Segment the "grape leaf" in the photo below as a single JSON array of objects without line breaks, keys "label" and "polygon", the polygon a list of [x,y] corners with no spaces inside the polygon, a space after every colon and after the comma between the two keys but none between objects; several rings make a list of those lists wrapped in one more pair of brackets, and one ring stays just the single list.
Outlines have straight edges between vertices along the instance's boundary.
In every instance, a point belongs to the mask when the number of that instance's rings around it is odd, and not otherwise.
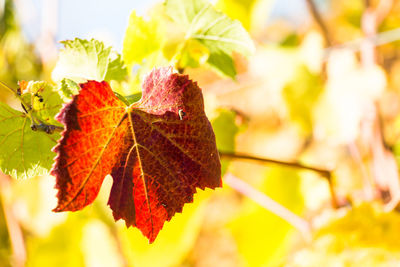
[{"label": "grape leaf", "polygon": [[233,19],[238,19],[242,24],[245,28],[249,30],[251,26],[251,19],[252,11],[253,7],[257,1],[258,0],[218,0],[216,7],[223,11],[226,14]]},{"label": "grape leaf", "polygon": [[245,28],[251,32],[258,32],[263,29],[265,29],[265,25],[266,21],[274,2],[273,0],[218,0],[216,4],[216,8],[227,14],[230,18],[239,20]]},{"label": "grape leaf", "polygon": [[126,64],[130,65],[136,63],[140,64],[144,58],[146,58],[150,54],[160,49],[162,43],[163,37],[160,23],[154,19],[149,20],[151,21],[146,21],[141,17],[136,15],[135,10],[130,15],[128,27],[125,34],[123,46],[123,58]]},{"label": "grape leaf", "polygon": [[29,101],[26,102],[29,103],[33,114],[36,118],[40,119],[43,123],[56,125],[59,124],[54,117],[59,111],[61,107],[62,101],[60,96],[58,92],[54,90],[52,86],[45,82],[41,81],[31,81],[25,84],[27,85],[23,92],[27,91],[21,96]]},{"label": "grape leaf", "polygon": [[93,202],[97,195],[105,176],[110,173],[113,178],[113,183],[108,204],[112,209],[115,220],[124,219],[127,226],[137,226],[152,244],[165,221],[169,221],[176,212],[181,212],[184,204],[192,201],[197,188],[213,188],[221,186],[221,168],[214,135],[210,123],[205,115],[201,89],[186,76],[172,73],[172,68],[160,68],[152,72],[144,81],[142,99],[128,107],[117,98],[107,83],[92,81],[82,84],[80,92],[70,103],[66,105],[57,117],[66,127],[55,150],[58,154],[52,173],[57,178],[58,204],[54,211],[78,211]]},{"label": "grape leaf", "polygon": [[72,80],[65,78],[61,80],[60,86],[60,90],[66,98],[70,98],[74,95],[78,94],[80,89],[79,85]]},{"label": "grape leaf", "polygon": [[78,83],[88,80],[94,80],[99,81],[108,80],[106,81],[115,80],[119,81],[124,79],[127,74],[127,70],[124,66],[120,56],[112,51],[110,47],[106,49],[102,42],[93,39],[89,41],[78,38],[61,42],[65,47],[65,49],[61,51],[55,68],[52,73],[53,80],[60,81],[64,78],[70,79]]},{"label": "grape leaf", "polygon": [[56,140],[59,138],[59,134],[55,133],[50,135],[43,132],[38,132],[32,131],[30,127],[31,122],[27,114],[18,111],[11,108],[6,104],[0,103],[0,165],[1,171],[14,177],[30,177],[43,174],[51,167],[55,155],[50,149],[56,144]]},{"label": "grape leaf", "polygon": [[177,24],[186,26],[186,40],[193,39],[198,41],[208,48],[210,55],[208,61],[209,65],[220,73],[232,78],[237,74],[233,63],[232,56],[233,51],[247,55],[252,54],[255,49],[254,45],[249,35],[239,21],[233,20],[222,13],[215,10],[208,0],[168,0],[165,2],[166,12]]}]

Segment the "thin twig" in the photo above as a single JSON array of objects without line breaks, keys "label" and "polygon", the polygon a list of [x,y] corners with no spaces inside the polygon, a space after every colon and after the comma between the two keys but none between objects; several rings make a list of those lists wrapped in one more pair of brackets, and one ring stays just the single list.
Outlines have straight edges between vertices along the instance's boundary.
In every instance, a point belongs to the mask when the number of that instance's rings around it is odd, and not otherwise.
[{"label": "thin twig", "polygon": [[340,206],[335,192],[332,176],[332,172],[331,170],[314,167],[310,166],[297,162],[290,162],[264,158],[248,155],[242,153],[230,152],[219,151],[220,157],[223,158],[227,158],[241,160],[248,160],[257,161],[263,163],[275,164],[284,166],[288,167],[312,171],[318,173],[328,181],[329,188],[331,196],[331,200],[333,208],[337,208]]},{"label": "thin twig", "polygon": [[292,212],[266,195],[251,186],[242,180],[229,173],[228,173],[223,177],[224,183],[228,185],[240,193],[244,195],[252,200],[264,208],[281,218],[300,231],[303,235],[307,241],[311,240],[311,228],[309,222]]},{"label": "thin twig", "polygon": [[355,39],[351,41],[329,47],[325,49],[326,52],[331,50],[342,49],[347,49],[351,50],[355,52],[361,49],[360,48],[360,47],[363,42],[368,41],[372,42],[375,46],[378,46],[386,44],[400,40],[400,28],[395,28],[395,29],[382,32],[368,36],[360,38]]},{"label": "thin twig", "polygon": [[314,167],[302,164],[303,163],[295,162],[290,162],[271,159],[258,157],[245,154],[242,153],[230,152],[219,151],[220,157],[222,158],[226,158],[244,160],[249,160],[258,161],[264,163],[268,163],[281,165],[293,168],[308,170],[313,171],[318,173],[322,176],[329,180],[331,179],[331,170]]},{"label": "thin twig", "polygon": [[320,28],[324,38],[327,46],[331,46],[332,44],[332,40],[329,33],[328,29],[319,12],[313,0],[306,0],[308,8],[313,18]]}]

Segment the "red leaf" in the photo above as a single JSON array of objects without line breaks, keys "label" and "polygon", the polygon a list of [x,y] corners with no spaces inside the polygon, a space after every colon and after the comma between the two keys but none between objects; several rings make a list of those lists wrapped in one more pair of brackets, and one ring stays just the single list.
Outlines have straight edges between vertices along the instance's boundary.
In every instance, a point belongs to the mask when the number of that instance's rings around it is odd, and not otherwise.
[{"label": "red leaf", "polygon": [[57,178],[58,204],[54,211],[78,211],[93,202],[97,195],[105,176],[110,173],[113,178],[113,184],[108,203],[112,210],[115,220],[124,219],[127,226],[137,226],[150,242],[154,241],[165,221],[169,221],[176,212],[181,212],[184,204],[192,201],[197,188],[213,188],[221,186],[220,164],[213,131],[205,114],[201,89],[186,76],[172,73],[172,68],[162,68],[153,71],[146,79],[143,85],[143,96],[141,100],[128,107],[116,97],[107,83],[91,81],[81,85],[81,90],[56,118],[66,126],[62,136],[55,150],[58,154],[51,173]]}]

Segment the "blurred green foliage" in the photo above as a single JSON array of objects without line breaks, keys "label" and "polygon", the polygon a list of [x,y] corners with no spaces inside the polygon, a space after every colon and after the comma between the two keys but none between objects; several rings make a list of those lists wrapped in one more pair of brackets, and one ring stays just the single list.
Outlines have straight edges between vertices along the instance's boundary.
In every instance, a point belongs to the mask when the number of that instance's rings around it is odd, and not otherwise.
[{"label": "blurred green foliage", "polygon": [[[231,229],[234,237],[237,242],[239,252],[243,257],[245,262],[244,266],[274,266],[285,256],[289,249],[290,241],[290,235],[293,230],[292,226],[276,215],[267,211],[259,205],[255,203],[250,199],[246,199],[242,205],[240,216],[229,225]],[[304,208],[303,199],[300,190],[301,177],[298,171],[285,168],[273,167],[265,174],[263,183],[259,186],[259,190],[261,191],[296,214],[301,214]]]},{"label": "blurred green foliage", "polygon": [[323,84],[320,75],[312,73],[306,66],[299,66],[293,79],[283,89],[282,95],[286,102],[290,117],[293,121],[298,123],[302,133],[307,135],[312,132],[313,107],[317,100],[323,89]]},{"label": "blurred green foliage", "polygon": [[15,11],[12,0],[6,0],[2,2],[5,7],[0,9],[0,80],[8,84],[16,84],[18,80],[36,80],[40,78],[42,67],[40,60],[34,51],[32,44],[29,44],[22,34],[18,21],[16,19]]}]

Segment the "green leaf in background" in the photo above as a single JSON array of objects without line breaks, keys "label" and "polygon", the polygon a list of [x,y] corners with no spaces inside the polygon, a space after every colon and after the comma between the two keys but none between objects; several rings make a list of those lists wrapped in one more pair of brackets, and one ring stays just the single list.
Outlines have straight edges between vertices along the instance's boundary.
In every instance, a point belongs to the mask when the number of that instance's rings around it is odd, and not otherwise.
[{"label": "green leaf in background", "polygon": [[126,78],[127,74],[127,70],[122,59],[120,54],[115,53],[111,59],[110,58],[111,61],[109,62],[107,71],[104,80],[109,81],[113,80],[118,81],[122,81]]},{"label": "green leaf in background", "polygon": [[75,214],[75,216],[70,216],[64,223],[57,226],[52,229],[49,235],[41,238],[39,237],[28,236],[26,242],[28,260],[26,266],[29,267],[55,266],[62,267],[81,267],[85,266],[84,262],[84,258],[80,244],[82,237],[82,228],[84,224],[83,220]]},{"label": "green leaf in background", "polygon": [[10,30],[14,30],[18,27],[16,22],[15,15],[15,11],[13,5],[14,4],[12,0],[3,0],[0,4],[0,36],[4,36],[6,32]]},{"label": "green leaf in background", "polygon": [[16,177],[30,177],[46,173],[51,168],[55,154],[51,149],[55,144],[60,135],[56,133],[50,135],[40,131],[33,131],[30,126],[31,122],[26,114],[11,108],[4,103],[0,103],[0,169],[6,174]]},{"label": "green leaf in background", "polygon": [[211,53],[208,59],[208,63],[210,67],[211,67],[218,73],[224,76],[227,76],[233,78],[237,75],[236,70],[232,56],[229,55],[220,50],[217,50],[213,52],[215,53]]},{"label": "green leaf in background", "polygon": [[301,248],[291,253],[285,263],[284,267],[294,267],[325,266],[329,262],[329,266],[346,266],[350,267],[367,266],[375,266],[379,267],[396,266],[400,261],[400,235],[398,230],[400,223],[400,216],[397,211],[387,212],[383,211],[380,205],[368,203],[364,203],[352,208],[338,210],[333,213],[327,213],[323,221],[327,222],[324,226],[315,233],[313,242],[306,244]]},{"label": "green leaf in background", "polygon": [[178,61],[177,66],[178,69],[181,68],[189,67],[196,68],[203,64],[208,60],[209,56],[209,50],[201,43],[193,39],[191,39],[186,41],[184,49],[181,50],[181,54]]},{"label": "green leaf in background", "polygon": [[303,133],[308,134],[312,132],[312,124],[313,108],[319,97],[323,89],[323,84],[320,75],[312,73],[305,65],[298,66],[298,68],[293,80],[284,87],[282,94],[287,106],[289,113],[291,119],[297,123],[298,123]]},{"label": "green leaf in background", "polygon": [[222,11],[230,17],[230,18],[239,20],[242,24],[245,29],[250,30],[251,24],[251,15],[254,3],[258,1],[256,0],[219,0],[216,5],[216,8],[220,9]]},{"label": "green leaf in background", "polygon": [[93,39],[89,41],[77,38],[75,39],[61,42],[65,47],[60,53],[56,66],[52,73],[53,80],[60,81],[65,78],[70,79],[78,83],[84,82],[86,80],[94,80],[99,81],[108,80],[121,80],[126,76],[127,72],[120,57],[116,53],[112,52],[110,47],[106,48],[102,42]]},{"label": "green leaf in background", "polygon": [[[218,150],[225,152],[235,152],[235,138],[238,132],[239,132],[239,128],[236,124],[236,118],[237,114],[233,111],[224,109],[220,109],[218,116],[211,121],[214,132],[216,136],[216,142]],[[223,176],[227,169],[229,164],[229,160],[223,159],[221,161],[221,175]]]},{"label": "green leaf in background", "polygon": [[161,49],[161,47],[163,40],[163,34],[161,26],[162,26],[159,20],[153,18],[146,22],[142,17],[136,15],[135,10],[130,15],[128,27],[125,34],[123,45],[123,57],[124,61],[127,65],[131,65],[136,63],[139,64],[148,56],[152,53]]},{"label": "green leaf in background", "polygon": [[[233,51],[246,55],[251,55],[255,50],[254,45],[249,35],[239,21],[234,21],[222,13],[215,10],[213,6],[206,0],[168,0],[165,2],[166,14],[169,16],[178,24],[186,27],[185,41],[193,39],[198,41],[208,48],[210,55],[208,61],[209,65],[223,75],[234,78],[236,73],[235,69],[232,58]],[[222,57],[222,60],[215,57]]]},{"label": "green leaf in background", "polygon": [[239,20],[242,24],[248,31],[252,32],[261,28],[265,25],[269,11],[274,1],[275,0],[217,0],[216,8],[227,14],[230,18]]},{"label": "green leaf in background", "polygon": [[[244,266],[275,266],[287,252],[293,227],[281,218],[265,209],[258,204],[249,199],[245,199],[242,207],[242,210],[239,217],[229,225],[238,247],[239,252],[242,256],[245,262]],[[295,170],[287,168],[274,167],[269,170],[265,177],[265,181],[258,189],[293,212],[299,214],[304,208],[303,199],[300,189],[300,174]]]}]

